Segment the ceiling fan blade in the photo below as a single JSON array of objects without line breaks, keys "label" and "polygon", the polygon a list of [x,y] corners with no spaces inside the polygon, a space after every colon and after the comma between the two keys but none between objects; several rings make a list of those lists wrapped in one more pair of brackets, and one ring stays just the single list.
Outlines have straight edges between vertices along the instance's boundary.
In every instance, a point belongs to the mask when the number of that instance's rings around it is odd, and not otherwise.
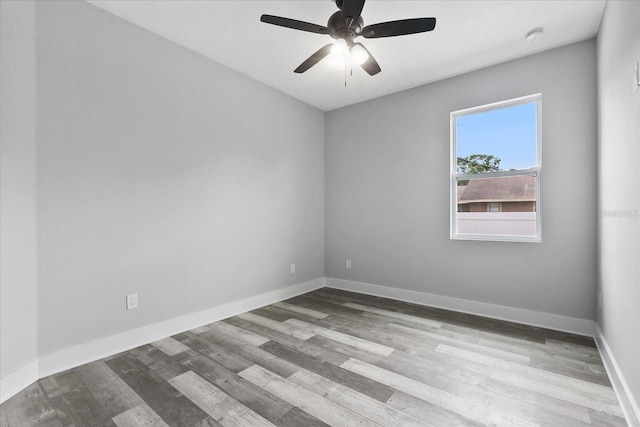
[{"label": "ceiling fan blade", "polygon": [[414,18],[380,23],[369,25],[363,28],[361,35],[366,38],[372,38],[389,37],[412,34],[431,31],[435,28],[436,22],[436,18]]},{"label": "ceiling fan blade", "polygon": [[261,22],[293,29],[309,32],[320,34],[329,34],[329,31],[326,27],[315,24],[297,20],[293,19],[276,16],[271,15],[263,14],[260,19]]},{"label": "ceiling fan blade", "polygon": [[303,73],[316,64],[321,60],[327,56],[331,51],[332,43],[326,45],[314,53],[294,70],[295,73]]},{"label": "ceiling fan blade", "polygon": [[364,6],[365,0],[343,0],[341,10],[341,16],[344,18],[352,18],[357,21],[361,14],[362,10]]},{"label": "ceiling fan blade", "polygon": [[371,53],[367,50],[365,46],[360,43],[355,43],[355,45],[358,45],[364,49],[368,55],[367,59],[361,66],[368,74],[372,76],[380,72],[381,68]]}]

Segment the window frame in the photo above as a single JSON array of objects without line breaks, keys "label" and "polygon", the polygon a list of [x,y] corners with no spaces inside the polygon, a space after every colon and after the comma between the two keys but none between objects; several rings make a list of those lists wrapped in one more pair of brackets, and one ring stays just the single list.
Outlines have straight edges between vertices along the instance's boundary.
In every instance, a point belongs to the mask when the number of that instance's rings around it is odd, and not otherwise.
[{"label": "window frame", "polygon": [[[529,242],[540,243],[542,239],[541,178],[542,163],[542,93],[530,95],[450,112],[450,227],[450,239],[457,240],[499,241],[514,242]],[[537,141],[536,166],[525,169],[483,173],[479,174],[458,174],[457,169],[457,163],[456,120],[461,117],[531,103],[536,103],[536,111],[537,121],[536,125]],[[534,203],[536,218],[536,236],[475,234],[462,234],[457,232],[457,217],[458,211],[457,188],[457,182],[464,180],[497,177],[516,176],[520,175],[536,175],[536,199]]]}]

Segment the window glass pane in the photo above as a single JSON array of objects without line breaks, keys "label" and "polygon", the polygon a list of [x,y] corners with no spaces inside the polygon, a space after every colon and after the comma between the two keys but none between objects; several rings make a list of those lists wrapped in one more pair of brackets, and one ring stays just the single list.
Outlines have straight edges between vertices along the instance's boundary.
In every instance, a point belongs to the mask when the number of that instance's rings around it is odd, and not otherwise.
[{"label": "window glass pane", "polygon": [[476,178],[458,182],[456,189],[458,207],[456,217],[456,229],[458,234],[478,235],[513,236],[536,236],[537,229],[536,202],[536,174],[531,174],[485,178]]},{"label": "window glass pane", "polygon": [[528,169],[537,165],[537,102],[523,104],[476,113],[457,117],[455,122],[456,130],[456,141],[457,173],[478,173],[496,171],[505,171],[517,169]]}]

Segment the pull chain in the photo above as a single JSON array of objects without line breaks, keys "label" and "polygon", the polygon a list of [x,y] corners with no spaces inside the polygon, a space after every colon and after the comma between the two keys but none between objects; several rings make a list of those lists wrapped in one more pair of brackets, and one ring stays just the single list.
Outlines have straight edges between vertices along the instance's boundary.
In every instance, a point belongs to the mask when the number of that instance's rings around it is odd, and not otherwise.
[{"label": "pull chain", "polygon": [[347,63],[349,59],[349,54],[348,47],[345,51],[344,58],[344,79],[345,89],[347,86]]},{"label": "pull chain", "polygon": [[353,74],[353,62],[349,50],[345,50],[344,67],[344,83],[346,88],[347,86],[347,67],[349,67],[349,74],[352,78]]}]

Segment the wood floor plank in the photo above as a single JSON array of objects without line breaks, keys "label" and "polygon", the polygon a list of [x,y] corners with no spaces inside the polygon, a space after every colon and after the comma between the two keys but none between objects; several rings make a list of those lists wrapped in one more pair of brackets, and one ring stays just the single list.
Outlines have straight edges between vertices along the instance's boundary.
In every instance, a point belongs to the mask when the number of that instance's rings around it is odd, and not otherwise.
[{"label": "wood floor plank", "polygon": [[[213,329],[203,334],[207,339],[222,346],[231,352],[242,355],[245,360],[249,361],[249,365],[254,364],[258,364],[272,371],[284,376],[288,376],[297,371],[298,367],[286,361],[282,360],[263,350],[258,347],[245,344],[236,337]],[[258,328],[262,327],[257,325]]]},{"label": "wood floor plank", "polygon": [[587,346],[583,344],[585,343],[580,344],[563,341],[556,339],[550,338],[545,339],[545,344],[548,348],[552,348],[557,349],[561,351],[566,354],[583,353],[589,355],[599,356],[597,348],[592,346]]},{"label": "wood floor plank", "polygon": [[330,363],[325,362],[317,358],[298,352],[294,349],[276,342],[271,341],[260,347],[280,358],[288,361],[300,367],[351,388],[381,402],[385,402],[393,393],[393,389],[385,385],[379,383]]},{"label": "wood floor plank", "polygon": [[434,339],[441,342],[454,345],[471,350],[479,354],[483,354],[527,365],[530,363],[530,357],[519,354],[482,345],[459,341],[455,339],[434,334],[429,332],[408,328],[402,325],[388,324],[389,328],[393,330],[402,331],[406,333],[412,334],[418,338],[422,337]]},{"label": "wood floor plank", "polygon": [[567,360],[567,358],[543,358],[531,356],[530,366],[538,368],[547,371],[590,382],[596,384],[611,388],[612,386],[610,381],[603,366],[599,364],[587,363],[578,363],[574,360]]},{"label": "wood floor plank", "polygon": [[125,412],[114,417],[113,418],[114,423],[119,427],[140,427],[144,426],[165,427],[169,427],[148,405],[144,404],[135,407]]},{"label": "wood floor plank", "polygon": [[280,427],[329,427],[329,425],[316,418],[300,409],[300,408],[295,407],[278,420],[276,424]]},{"label": "wood floor plank", "polygon": [[[188,371],[183,365],[154,346],[150,345],[142,346],[131,350],[130,353],[154,372],[165,380],[167,380]],[[190,348],[187,352],[191,350]]]},{"label": "wood floor plank", "polygon": [[[407,354],[416,352],[418,350],[427,349],[434,356],[433,350],[441,342],[423,337],[415,337],[384,329],[387,325],[387,320],[372,323],[369,319],[364,319],[360,316],[352,313],[337,315],[335,311],[331,311],[331,315],[325,319],[315,322],[316,325],[333,329],[339,332],[381,345],[385,348],[394,348],[394,354],[399,351],[403,351]],[[313,337],[307,342],[314,342],[317,337]],[[350,353],[345,353],[352,357],[361,358]]]},{"label": "wood floor plank", "polygon": [[[374,321],[370,318],[364,318],[363,314],[371,314],[367,313],[358,314],[357,310],[345,309],[344,307],[335,305],[333,307],[325,309],[326,305],[321,308],[331,315],[324,319],[314,319],[307,322],[319,327],[340,332],[361,339],[397,349],[411,349],[417,342],[401,337],[395,332],[384,329],[389,321],[388,317],[383,320],[377,314]],[[297,318],[297,320],[306,321],[303,319]]]},{"label": "wood floor plank", "polygon": [[272,423],[258,414],[231,397],[201,377],[190,371],[170,380],[169,383],[177,389],[220,424],[226,427],[243,427],[247,426],[266,427],[275,427]]},{"label": "wood floor plank", "polygon": [[[271,320],[278,322],[283,322],[289,319],[293,316],[303,316],[299,314],[288,311],[272,306],[267,306],[256,309],[250,311],[249,313],[264,317]],[[309,316],[304,316],[307,320]]]},{"label": "wood floor plank", "polygon": [[424,363],[420,365],[403,363],[406,358],[394,355],[392,357],[381,359],[371,365],[373,365],[387,370],[433,387],[445,389],[449,383],[454,382],[458,383],[466,387],[475,387],[484,379],[488,377],[486,375],[478,374],[468,370],[458,367],[450,367],[441,365],[435,366]]},{"label": "wood floor plank", "polygon": [[626,421],[622,418],[618,416],[614,416],[608,413],[591,409],[589,411],[592,425],[602,427],[626,427],[627,425]]},{"label": "wood floor plank", "polygon": [[124,354],[119,357],[105,362],[143,401],[169,425],[197,425],[209,416],[159,376],[155,374],[130,354]]},{"label": "wood floor plank", "polygon": [[494,348],[527,356],[538,356],[544,358],[548,358],[553,357],[558,358],[566,355],[576,362],[587,363],[601,363],[599,356],[581,353],[577,353],[572,354],[558,347],[554,349],[542,344],[536,343],[529,347],[525,347],[518,343],[513,343],[503,342],[499,340],[481,338],[478,342],[479,345],[488,346]]},{"label": "wood floor plank", "polygon": [[[586,361],[583,355],[578,360],[566,347],[549,345],[536,342],[501,335],[495,332],[479,331],[466,327],[444,324],[440,331],[451,329],[463,333],[469,333],[479,337],[478,343],[494,348],[500,349],[530,357],[530,365],[550,371],[603,385],[610,386],[610,382],[605,374],[604,367],[599,357],[587,356]],[[575,347],[575,344],[568,344]]]},{"label": "wood floor plank", "polygon": [[281,418],[288,412],[293,409],[292,405],[254,385],[206,356],[200,355],[191,358],[185,361],[185,366],[220,389],[223,392],[267,419],[274,423]]},{"label": "wood floor plank", "polygon": [[594,409],[598,409],[615,416],[622,417],[623,415],[617,400],[613,400],[599,397],[587,394],[555,384],[551,384],[543,380],[520,376],[515,375],[506,370],[495,368],[491,374],[491,378],[509,384],[534,391],[563,400],[590,408]]},{"label": "wood floor plank", "polygon": [[144,404],[143,399],[137,394],[115,373],[103,361],[96,361],[76,368],[75,370],[89,390],[102,405],[110,418],[135,407]]},{"label": "wood floor plank", "polygon": [[275,331],[283,333],[302,340],[305,340],[312,337],[314,333],[296,327],[292,325],[275,321],[262,316],[259,316],[252,313],[245,313],[234,317],[272,329]]},{"label": "wood floor plank", "polygon": [[451,358],[452,357],[430,349],[420,348],[417,350],[403,351],[397,350],[386,359],[389,363],[404,364],[410,365],[420,369],[424,368],[437,369],[444,371],[455,370],[460,372],[467,371],[481,376],[488,377],[492,371],[492,367],[487,365],[467,360]]},{"label": "wood floor plank", "polygon": [[[567,406],[573,406],[575,414],[567,415],[560,411],[541,410],[539,402],[514,397],[485,384],[497,384],[489,379],[470,387],[458,382],[451,382],[442,389],[448,392],[473,402],[495,412],[517,417],[539,425],[552,426],[579,426],[586,427],[590,425],[590,419],[587,408],[565,404],[569,403],[556,400],[556,408],[562,405]],[[530,392],[527,396],[537,398],[541,396]],[[523,393],[515,387],[517,396]],[[566,408],[567,413],[570,408]]]},{"label": "wood floor plank", "polygon": [[0,427],[9,427],[8,418],[7,420],[6,412],[5,408],[0,405]]},{"label": "wood floor plank", "polygon": [[[544,343],[547,338],[554,338],[564,341],[594,347],[596,346],[592,338],[536,327],[458,312],[385,298],[363,294],[356,294],[352,292],[329,288],[324,288],[313,292],[314,297],[321,297],[328,301],[335,302],[353,302],[385,309],[411,314],[454,325],[467,326],[480,331],[498,331],[503,335]],[[300,296],[304,298],[308,294]]]},{"label": "wood floor plank", "polygon": [[150,343],[168,355],[172,356],[177,354],[188,350],[189,348],[178,341],[171,337],[169,337]]},{"label": "wood floor plank", "polygon": [[200,327],[190,330],[191,333],[196,334],[196,335],[206,331],[209,330],[209,325],[205,325]]},{"label": "wood floor plank", "polygon": [[377,308],[355,303],[344,303],[343,306],[366,312],[377,314],[394,319],[398,319],[428,327],[429,328],[441,328],[442,323],[425,318],[409,315],[399,312]]},{"label": "wood floor plank", "polygon": [[362,426],[378,426],[380,425],[358,414],[306,389],[256,365],[255,365],[241,372],[240,376],[272,393],[305,411],[315,417],[332,426],[341,427],[350,427],[355,425]]},{"label": "wood floor plank", "polygon": [[38,382],[31,385],[17,395],[2,404],[4,414],[10,426],[61,426],[63,425],[57,415],[56,411],[44,397],[44,394]]},{"label": "wood floor plank", "polygon": [[450,411],[459,413],[465,417],[481,423],[489,423],[501,426],[533,426],[537,424],[509,415],[489,410],[481,405],[442,390],[419,382],[379,367],[354,359],[349,359],[342,367],[388,385],[398,390],[418,398],[432,403]]},{"label": "wood floor plank", "polygon": [[284,302],[274,303],[273,306],[286,310],[296,313],[305,315],[314,318],[318,319],[322,319],[327,318],[328,314],[312,309],[307,308],[291,304]]},{"label": "wood floor plank", "polygon": [[473,427],[486,426],[486,423],[481,423],[465,417],[456,412],[450,411],[442,407],[400,391],[396,391],[387,402],[389,406],[421,420],[428,420],[429,423],[439,427]]},{"label": "wood floor plank", "polygon": [[259,310],[252,311],[252,313],[260,315],[271,319],[276,321],[283,322],[292,318],[296,318],[300,320],[307,321],[311,321],[318,320],[317,318],[311,317],[304,314],[283,309],[273,305],[269,305],[271,306],[266,306]]},{"label": "wood floor plank", "polygon": [[251,332],[235,326],[231,324],[224,322],[216,322],[209,326],[210,330],[215,330],[228,335],[235,337],[239,341],[244,343],[250,345],[257,347],[269,341],[269,339],[260,335]]},{"label": "wood floor plank", "polygon": [[98,401],[83,382],[79,375],[73,370],[70,370],[50,376],[45,380],[39,382],[49,400],[50,405],[55,408],[58,417],[64,425],[78,425],[112,426],[114,425],[110,417]]},{"label": "wood floor plank", "polygon": [[493,367],[498,367],[516,375],[535,379],[567,389],[614,401],[616,398],[615,394],[611,388],[547,371],[494,357],[476,353],[445,344],[441,344],[436,350],[442,352],[451,356],[486,364]]},{"label": "wood floor plank", "polygon": [[[533,403],[539,413],[544,413],[552,416],[556,414],[560,415],[557,421],[548,425],[580,425],[583,423],[589,424],[590,420],[589,409],[583,406],[562,400],[531,390],[525,389],[488,378],[480,383],[478,387],[483,390],[487,391],[493,395],[500,395],[505,396],[508,402],[513,405]],[[567,418],[575,421],[563,423],[558,421]]]},{"label": "wood floor plank", "polygon": [[403,426],[424,427],[433,426],[425,419],[421,420],[390,407],[368,396],[309,371],[302,369],[289,377],[288,380],[301,386],[336,403],[376,422],[384,426]]},{"label": "wood floor plank", "polygon": [[[313,340],[316,336],[306,340],[302,340],[260,325],[246,321],[246,320],[235,317],[226,320],[226,321],[244,329],[246,329],[265,336],[276,342],[292,347],[305,354],[322,359],[323,360],[338,365],[344,362],[348,357],[314,344]],[[279,374],[286,377],[294,372],[287,374]],[[279,373],[267,367],[266,368],[274,372]]]},{"label": "wood floor plank", "polygon": [[387,356],[393,352],[394,348],[381,344],[344,333],[334,330],[316,326],[296,319],[290,319],[282,323],[292,325],[297,328],[308,331],[310,335],[310,338],[315,335],[319,335],[360,349],[366,351],[383,356]]},{"label": "wood floor plank", "polygon": [[206,337],[202,335],[191,337],[185,337],[181,342],[193,349],[183,354],[174,356],[177,360],[181,361],[199,354],[203,354],[210,358],[215,360],[228,369],[234,372],[238,372],[250,366],[255,363],[242,356],[250,356],[242,352],[242,348],[233,348],[212,338],[211,336]]}]

